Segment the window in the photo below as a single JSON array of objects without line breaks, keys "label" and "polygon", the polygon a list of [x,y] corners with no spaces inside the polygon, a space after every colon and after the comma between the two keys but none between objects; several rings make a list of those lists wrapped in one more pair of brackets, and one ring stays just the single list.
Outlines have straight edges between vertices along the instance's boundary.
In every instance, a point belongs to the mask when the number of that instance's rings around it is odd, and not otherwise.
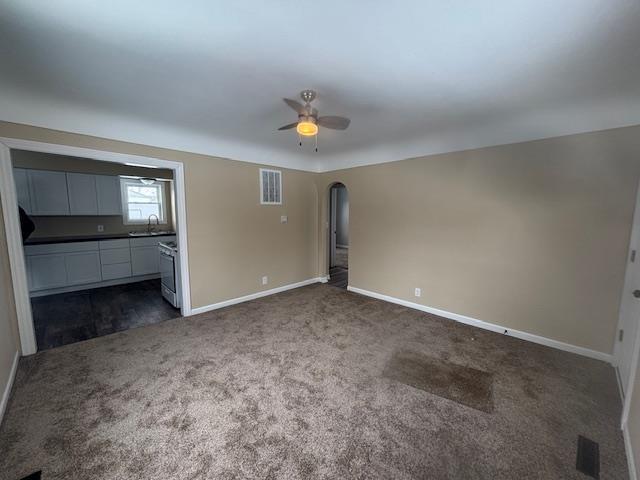
[{"label": "window", "polygon": [[124,224],[146,224],[149,220],[149,216],[156,215],[159,223],[166,223],[166,216],[164,182],[160,181],[155,181],[149,184],[143,183],[140,179],[128,178],[121,178],[121,183]]},{"label": "window", "polygon": [[282,205],[282,187],[281,172],[277,170],[260,169],[260,194],[261,204],[268,205]]}]

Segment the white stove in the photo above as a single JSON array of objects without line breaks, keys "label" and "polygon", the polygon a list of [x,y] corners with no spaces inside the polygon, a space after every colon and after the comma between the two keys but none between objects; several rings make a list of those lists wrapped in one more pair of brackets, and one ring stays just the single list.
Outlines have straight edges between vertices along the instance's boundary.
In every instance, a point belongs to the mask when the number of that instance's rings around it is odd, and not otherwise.
[{"label": "white stove", "polygon": [[180,276],[179,255],[176,241],[158,242],[161,279],[161,284],[162,296],[176,308],[181,308],[181,285]]}]

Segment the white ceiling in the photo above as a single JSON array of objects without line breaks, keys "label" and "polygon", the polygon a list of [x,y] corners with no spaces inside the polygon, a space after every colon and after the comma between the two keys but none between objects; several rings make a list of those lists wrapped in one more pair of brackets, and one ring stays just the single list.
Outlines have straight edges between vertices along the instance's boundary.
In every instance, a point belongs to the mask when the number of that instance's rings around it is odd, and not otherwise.
[{"label": "white ceiling", "polygon": [[[364,1],[324,0],[319,2],[242,0],[234,1],[193,0],[185,2],[151,0],[90,2],[77,0],[3,0],[0,4],[0,119],[260,163],[319,171],[402,159],[409,157],[636,124],[640,124],[640,0],[434,0]],[[320,114],[347,115],[353,122],[346,132],[320,130],[318,154],[309,143],[300,149],[295,131],[277,132],[278,127],[296,120],[296,115],[280,98],[295,97],[304,87],[317,89]]]}]

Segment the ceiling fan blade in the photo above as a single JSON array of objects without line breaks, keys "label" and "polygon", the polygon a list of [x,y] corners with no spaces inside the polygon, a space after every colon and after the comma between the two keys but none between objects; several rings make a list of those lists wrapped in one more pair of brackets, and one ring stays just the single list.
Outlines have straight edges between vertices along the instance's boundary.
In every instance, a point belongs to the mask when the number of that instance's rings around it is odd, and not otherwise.
[{"label": "ceiling fan blade", "polygon": [[291,129],[297,126],[298,122],[295,122],[278,128],[278,130],[286,130]]},{"label": "ceiling fan blade", "polygon": [[284,102],[294,110],[300,115],[304,115],[306,111],[304,106],[300,103],[294,100],[286,98],[283,98]]},{"label": "ceiling fan blade", "polygon": [[348,127],[350,123],[350,119],[344,117],[336,116],[324,116],[318,118],[317,123],[321,126],[326,128],[340,130],[344,130]]}]

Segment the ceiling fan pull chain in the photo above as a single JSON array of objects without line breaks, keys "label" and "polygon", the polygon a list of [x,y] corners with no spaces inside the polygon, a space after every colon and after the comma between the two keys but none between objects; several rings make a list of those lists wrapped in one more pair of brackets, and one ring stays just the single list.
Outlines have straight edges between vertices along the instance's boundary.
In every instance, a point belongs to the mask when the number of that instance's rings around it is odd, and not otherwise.
[{"label": "ceiling fan pull chain", "polygon": [[298,134],[299,138],[299,146],[302,147],[302,138],[300,134]]},{"label": "ceiling fan pull chain", "polygon": [[317,134],[314,136],[315,140],[315,151],[317,154],[318,150],[318,136]]}]

